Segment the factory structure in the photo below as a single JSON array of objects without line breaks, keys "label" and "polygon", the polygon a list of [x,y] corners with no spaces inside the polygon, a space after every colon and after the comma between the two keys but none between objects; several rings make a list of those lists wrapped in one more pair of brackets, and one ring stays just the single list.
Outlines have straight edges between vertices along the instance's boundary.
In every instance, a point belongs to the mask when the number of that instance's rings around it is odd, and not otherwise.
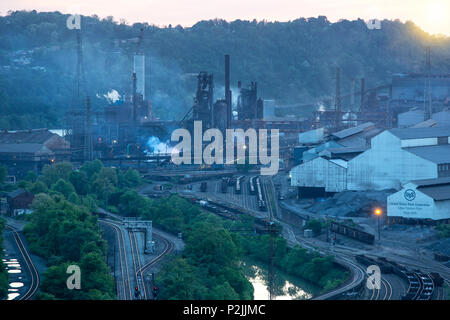
[{"label": "factory structure", "polygon": [[393,223],[402,223],[409,220],[424,220],[428,222],[437,221],[450,223],[450,177],[443,177],[443,178],[412,181],[404,185],[401,190],[389,196],[387,200],[388,219]]},{"label": "factory structure", "polygon": [[[302,152],[299,164],[290,170],[291,180],[291,185],[298,187],[299,197],[314,197],[325,196],[338,192],[347,191],[396,190],[411,189],[410,184],[420,180],[426,180],[427,185],[423,186],[419,181],[417,187],[428,189],[433,184],[438,185],[450,177],[450,126],[435,127],[401,128],[379,131],[369,124],[365,124],[326,136],[327,140]],[[450,210],[443,213],[444,217],[434,214],[435,220],[450,219]],[[388,208],[388,214],[398,214],[399,210],[393,210]],[[345,141],[352,141],[351,146],[345,146]],[[441,188],[444,193],[449,191],[445,188]],[[434,199],[440,201],[447,199]]]},{"label": "factory structure", "polygon": [[46,129],[34,129],[30,130],[9,131],[5,130],[0,132],[0,164],[5,165],[8,169],[8,174],[12,177],[24,177],[28,171],[40,172],[45,164],[50,164],[57,161],[66,161],[70,160],[71,156],[70,144],[58,134],[53,133]]},{"label": "factory structure", "polygon": [[[22,178],[29,170],[39,172],[45,164],[66,160],[76,163],[93,160],[130,162],[159,164],[170,161],[170,152],[156,152],[148,149],[147,142],[150,137],[157,137],[162,141],[169,141],[173,129],[184,128],[192,132],[195,121],[202,121],[202,129],[217,128],[223,132],[227,129],[279,129],[280,158],[290,164],[291,185],[297,187],[299,197],[319,197],[331,195],[337,192],[396,189],[400,192],[404,187],[419,191],[431,189],[432,181],[450,177],[450,74],[433,75],[430,71],[430,50],[427,49],[427,67],[423,74],[394,74],[391,83],[367,89],[366,79],[352,79],[350,94],[342,94],[341,68],[337,67],[335,76],[336,88],[332,110],[315,110],[310,118],[276,117],[278,107],[274,100],[262,100],[257,82],[243,83],[237,80],[238,96],[233,106],[230,68],[231,56],[224,54],[224,92],[216,93],[214,75],[206,71],[199,72],[196,77],[197,85],[193,104],[182,119],[160,120],[153,116],[151,102],[146,91],[146,58],[140,48],[143,35],[143,28],[136,42],[130,73],[131,92],[124,95],[122,99],[104,106],[100,112],[92,112],[84,74],[81,31],[77,29],[77,63],[75,96],[67,113],[63,137],[58,136],[45,129],[0,133],[0,162],[7,165],[9,174]],[[416,181],[427,180],[428,185],[424,186]],[[436,203],[447,200],[438,198]]]},{"label": "factory structure", "polygon": [[[448,222],[450,218],[450,211],[448,207],[450,167],[450,74],[431,74],[430,48],[426,49],[426,68],[423,74],[396,74],[392,76],[392,83],[371,89],[366,89],[366,79],[361,79],[359,92],[352,79],[350,95],[340,95],[341,85],[340,68],[336,69],[336,92],[333,110],[316,111],[313,116],[312,129],[299,133],[298,142],[293,151],[293,165],[290,171],[291,185],[297,188],[299,198],[310,198],[327,197],[339,192],[350,191],[359,192],[389,190],[398,190],[388,198],[387,215],[391,221],[433,221]],[[404,194],[418,194],[417,198],[408,202]],[[414,203],[427,198],[427,207]],[[359,97],[359,107],[354,110]],[[410,210],[413,206],[422,210]]]}]

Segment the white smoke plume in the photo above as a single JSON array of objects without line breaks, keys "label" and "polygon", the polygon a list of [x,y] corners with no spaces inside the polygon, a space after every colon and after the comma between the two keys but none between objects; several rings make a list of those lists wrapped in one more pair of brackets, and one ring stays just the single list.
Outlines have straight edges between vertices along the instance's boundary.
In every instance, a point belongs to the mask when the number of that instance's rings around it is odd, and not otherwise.
[{"label": "white smoke plume", "polygon": [[121,97],[119,93],[114,89],[113,89],[107,93],[102,96],[105,97],[109,103],[114,103],[120,99]]},{"label": "white smoke plume", "polygon": [[168,144],[161,141],[160,140],[158,137],[152,136],[147,140],[147,143],[146,143],[149,150],[149,153],[171,153],[173,148],[168,145]]}]

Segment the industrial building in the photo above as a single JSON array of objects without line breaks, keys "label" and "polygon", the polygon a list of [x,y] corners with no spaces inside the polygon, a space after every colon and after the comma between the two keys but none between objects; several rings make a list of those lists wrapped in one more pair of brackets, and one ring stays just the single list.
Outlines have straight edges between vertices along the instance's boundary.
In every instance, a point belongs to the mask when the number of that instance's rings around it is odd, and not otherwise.
[{"label": "industrial building", "polygon": [[389,196],[387,203],[387,214],[389,223],[430,223],[441,222],[450,223],[450,177],[434,179],[412,181],[405,184],[401,190]]},{"label": "industrial building", "polygon": [[424,122],[429,121],[427,126],[450,126],[450,113],[449,109],[438,112],[432,114],[431,119],[425,120],[426,116],[426,112],[422,109],[416,108],[411,109],[411,110],[398,114],[398,128],[404,128],[417,126],[420,124],[425,125]]},{"label": "industrial building", "polygon": [[[395,74],[392,79],[392,99],[398,101],[402,101],[406,103],[419,103],[423,104],[426,99],[428,94],[431,95],[432,102],[433,101],[445,103],[450,96],[450,74],[435,75],[419,74]],[[429,86],[433,89],[429,92],[427,92],[427,81],[429,80]]]},{"label": "industrial building", "polygon": [[[450,176],[450,127],[423,127],[425,128],[391,129],[374,135],[366,145],[362,144],[364,136],[358,128],[353,130],[359,133],[351,140],[342,131],[331,135],[342,139],[329,141],[321,145],[303,152],[301,163],[291,170],[291,185],[299,188],[299,192],[305,194],[314,191],[318,194],[323,194],[348,190],[360,191],[365,190],[373,190],[400,189],[402,185],[414,180],[427,179],[432,179]],[[345,143],[353,140],[354,144],[349,147]],[[331,147],[333,143],[340,144],[338,148]]]},{"label": "industrial building", "polygon": [[71,153],[69,143],[57,134],[51,132],[47,129],[34,129],[32,130],[10,131],[4,131],[0,132],[0,163],[8,166],[8,174],[12,176],[23,177],[29,171],[40,172],[44,165],[59,161],[70,160]]},{"label": "industrial building", "polygon": [[395,129],[387,130],[371,139],[371,148],[349,161],[347,175],[347,190],[367,190],[400,189],[403,184],[413,180],[432,179],[448,175],[450,160],[450,127],[433,127],[429,128],[421,128]]},{"label": "industrial building", "polygon": [[14,216],[31,213],[32,211],[30,208],[32,202],[34,198],[33,194],[21,188],[20,188],[6,194],[6,200],[7,206],[6,211],[9,216]]},{"label": "industrial building", "polygon": [[[347,179],[348,161],[367,150],[370,146],[370,138],[380,133],[381,129],[376,128],[374,124],[369,122],[355,127],[346,129],[327,135],[320,129],[313,130],[309,133],[300,134],[299,141],[304,142],[316,142],[316,146],[303,147],[303,152],[299,152],[297,161],[300,163],[291,170],[291,185],[298,187],[299,196],[304,197],[324,196],[330,193],[343,191],[347,189]],[[301,147],[296,148],[298,151]]]}]

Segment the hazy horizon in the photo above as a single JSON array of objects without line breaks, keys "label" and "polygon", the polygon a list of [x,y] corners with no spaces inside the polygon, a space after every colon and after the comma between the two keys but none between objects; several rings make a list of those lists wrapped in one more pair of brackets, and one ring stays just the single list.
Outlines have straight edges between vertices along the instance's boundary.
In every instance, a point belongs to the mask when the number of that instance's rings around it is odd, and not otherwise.
[{"label": "hazy horizon", "polygon": [[79,13],[90,16],[95,14],[101,18],[112,16],[117,23],[124,19],[127,23],[145,22],[162,27],[167,25],[189,27],[202,20],[221,19],[231,21],[239,19],[244,20],[262,20],[283,22],[303,18],[326,16],[329,21],[336,22],[343,19],[352,20],[361,19],[366,20],[375,18],[392,20],[411,21],[428,33],[450,36],[450,4],[445,0],[432,0],[428,1],[414,0],[399,0],[394,3],[388,0],[367,0],[363,2],[356,0],[342,0],[339,4],[331,0],[316,1],[312,0],[270,0],[248,1],[230,0],[226,1],[214,0],[207,2],[196,0],[183,1],[171,0],[152,0],[148,1],[140,0],[118,0],[113,2],[105,0],[94,0],[89,3],[80,3],[76,0],[66,0],[62,3],[57,0],[42,0],[37,3],[31,0],[4,0],[0,5],[0,15],[6,16],[9,11],[22,10],[44,12],[58,11],[62,13]]}]

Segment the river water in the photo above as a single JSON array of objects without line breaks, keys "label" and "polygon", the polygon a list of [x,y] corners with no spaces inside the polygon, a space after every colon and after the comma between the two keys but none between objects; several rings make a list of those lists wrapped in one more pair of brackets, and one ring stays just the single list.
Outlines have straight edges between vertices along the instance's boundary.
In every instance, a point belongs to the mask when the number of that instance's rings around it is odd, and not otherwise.
[{"label": "river water", "polygon": [[16,258],[8,258],[6,253],[5,255],[6,257],[2,260],[9,275],[9,282],[8,295],[7,300],[13,300],[17,298],[21,295],[20,290],[24,285],[22,281],[22,271],[21,266],[19,262]]},{"label": "river water", "polygon": [[[320,288],[301,280],[288,275],[276,269],[274,271],[274,295],[273,299],[278,300],[306,300],[311,298],[320,292]],[[252,284],[254,289],[254,300],[269,300],[268,280],[267,282],[268,276],[267,267],[260,263],[256,263],[253,261],[243,261],[245,275]]]}]

